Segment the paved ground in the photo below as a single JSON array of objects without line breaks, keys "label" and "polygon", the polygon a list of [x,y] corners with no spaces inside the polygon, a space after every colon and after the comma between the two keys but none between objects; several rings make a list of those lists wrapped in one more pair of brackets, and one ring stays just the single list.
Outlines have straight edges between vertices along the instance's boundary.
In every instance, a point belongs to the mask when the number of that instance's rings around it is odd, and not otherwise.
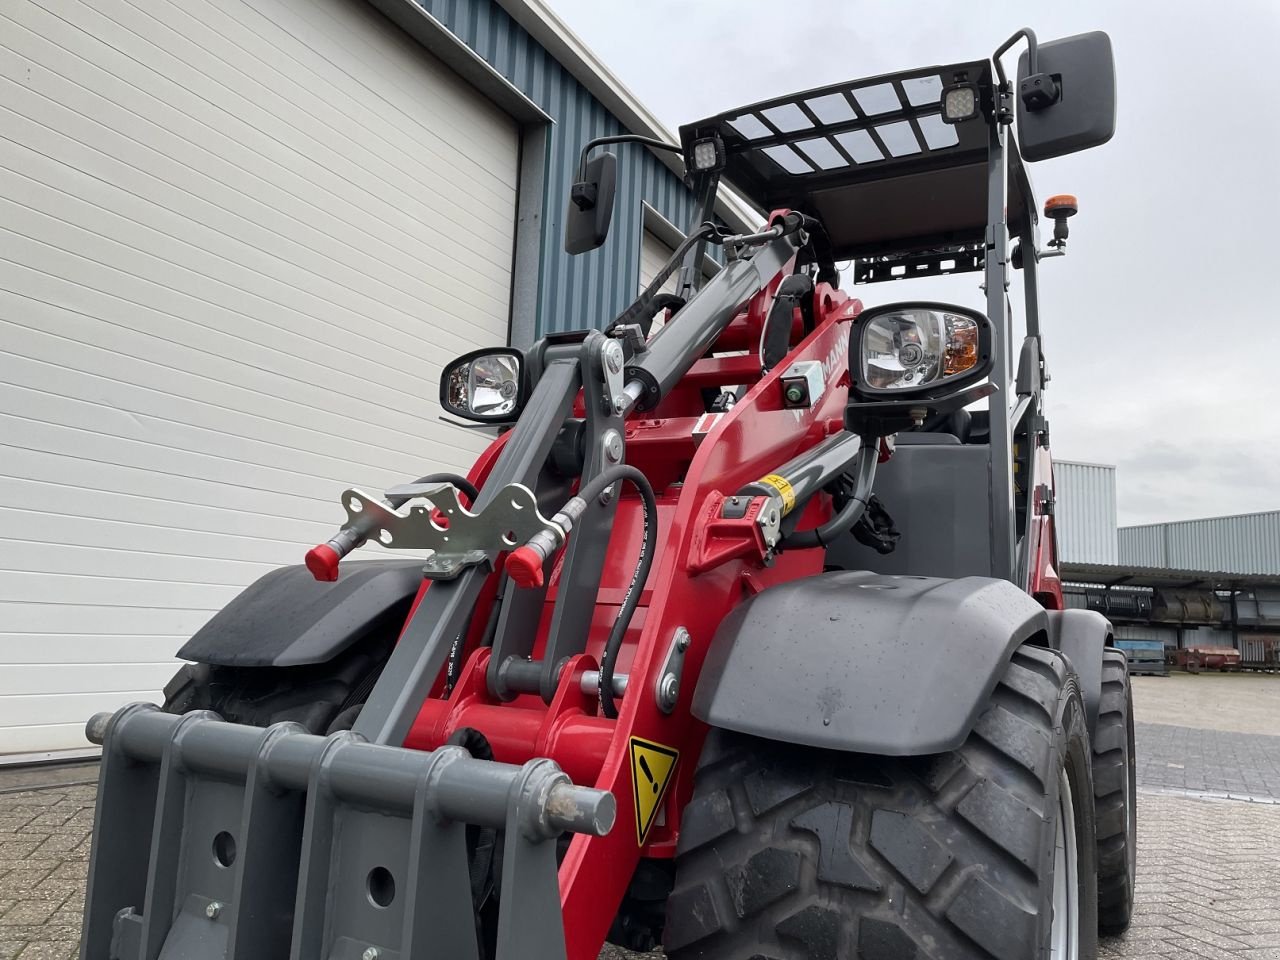
[{"label": "paved ground", "polygon": [[1205,673],[1197,675],[1175,672],[1166,677],[1136,676],[1134,683],[1136,717],[1143,722],[1192,726],[1205,729],[1230,732],[1280,735],[1280,675],[1244,673],[1235,674]]},{"label": "paved ground", "polygon": [[[1280,677],[1205,677],[1138,678],[1135,685],[1140,759],[1138,907],[1133,927],[1124,937],[1103,941],[1101,956],[1131,960],[1280,960],[1280,736],[1265,735],[1280,725]],[[0,960],[67,960],[76,956],[94,791],[91,765],[0,772]],[[601,959],[637,956],[608,949]],[[1179,724],[1151,721],[1177,719]]]}]

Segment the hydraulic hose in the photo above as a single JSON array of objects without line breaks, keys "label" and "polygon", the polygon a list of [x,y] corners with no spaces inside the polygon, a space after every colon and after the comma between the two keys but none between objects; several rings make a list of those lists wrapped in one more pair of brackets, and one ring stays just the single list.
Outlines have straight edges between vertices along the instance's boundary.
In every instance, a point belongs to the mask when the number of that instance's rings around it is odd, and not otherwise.
[{"label": "hydraulic hose", "polygon": [[599,678],[599,700],[604,717],[615,719],[618,715],[614,693],[613,678],[617,657],[649,573],[656,550],[657,532],[657,505],[652,486],[643,473],[633,466],[622,464],[608,468],[579,490],[577,497],[588,503],[598,498],[605,489],[621,480],[628,480],[636,487],[643,504],[644,536],[636,568],[620,609],[607,639],[600,663]]},{"label": "hydraulic hose", "polygon": [[860,518],[870,498],[879,454],[878,444],[871,443],[863,446],[854,460],[854,491],[845,505],[827,522],[811,530],[794,532],[779,542],[779,549],[799,549],[826,546],[841,534],[847,532]]}]

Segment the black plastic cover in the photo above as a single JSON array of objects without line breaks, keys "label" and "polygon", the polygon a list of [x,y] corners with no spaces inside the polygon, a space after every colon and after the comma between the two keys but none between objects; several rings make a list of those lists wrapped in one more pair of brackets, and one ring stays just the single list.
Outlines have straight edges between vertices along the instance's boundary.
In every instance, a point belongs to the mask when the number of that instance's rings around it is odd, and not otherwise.
[{"label": "black plastic cover", "polygon": [[1051,643],[1068,661],[1078,676],[1081,694],[1091,735],[1095,732],[1099,712],[1101,692],[1101,674],[1104,649],[1111,644],[1113,629],[1109,621],[1097,612],[1080,609],[1047,612]]},{"label": "black plastic cover", "polygon": [[616,155],[607,152],[598,155],[586,163],[583,173],[584,179],[572,185],[565,223],[565,250],[572,255],[581,254],[600,247],[607,237],[613,212],[616,183]]},{"label": "black plastic cover", "polygon": [[[1023,159],[1032,162],[1064,155],[1104,144],[1114,136],[1116,121],[1116,78],[1111,44],[1107,33],[1096,31],[1039,44],[1037,70],[1059,84],[1060,96],[1055,103],[1040,109],[1028,109],[1022,99],[1018,100],[1018,137]],[[1025,51],[1019,59],[1018,75],[1021,80],[1029,73],[1028,57]]]},{"label": "black plastic cover", "polygon": [[386,628],[398,630],[423,579],[421,561],[349,561],[342,566],[340,578],[334,583],[317,582],[304,566],[289,566],[272,571],[254,582],[217,614],[176,653],[180,659],[223,666],[293,666],[326,662],[375,630]]},{"label": "black plastic cover", "polygon": [[1046,611],[1008,581],[976,577],[952,580],[843,571],[802,579],[768,589],[735,609],[721,624],[704,665],[694,697],[693,713],[711,726],[785,742],[836,750],[900,756],[933,754],[958,748],[971,730],[1014,651],[1021,643],[1047,641]]}]

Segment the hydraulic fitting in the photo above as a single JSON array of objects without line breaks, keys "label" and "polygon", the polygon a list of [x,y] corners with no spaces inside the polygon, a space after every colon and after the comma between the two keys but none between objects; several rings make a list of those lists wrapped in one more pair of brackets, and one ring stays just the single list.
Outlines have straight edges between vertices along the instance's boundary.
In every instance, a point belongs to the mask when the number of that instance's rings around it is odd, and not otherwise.
[{"label": "hydraulic fitting", "polygon": [[335,582],[338,578],[340,560],[365,541],[366,536],[354,526],[348,526],[339,530],[337,534],[325,543],[314,547],[305,555],[305,565],[317,581],[326,582]]},{"label": "hydraulic fitting", "polygon": [[552,519],[547,526],[509,554],[506,560],[505,569],[509,577],[520,587],[540,587],[545,583],[544,568],[547,560],[563,546],[572,527],[586,509],[586,502],[580,497],[574,495]]}]

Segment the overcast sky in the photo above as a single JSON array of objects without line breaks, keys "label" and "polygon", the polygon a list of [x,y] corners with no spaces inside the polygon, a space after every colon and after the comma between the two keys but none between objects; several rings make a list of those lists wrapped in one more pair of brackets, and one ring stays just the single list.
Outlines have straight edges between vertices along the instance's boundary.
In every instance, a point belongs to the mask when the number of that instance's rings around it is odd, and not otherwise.
[{"label": "overcast sky", "polygon": [[[1120,523],[1127,524],[1280,509],[1280,260],[1276,246],[1280,223],[1280,128],[1272,76],[1280,50],[1280,4],[1273,0],[1219,0],[1216,4],[1079,0],[1067,3],[822,0],[640,0],[627,4],[589,0],[549,0],[558,13],[669,127],[773,96],[885,72],[986,56],[1019,26],[1032,26],[1042,41],[1098,28],[1111,34],[1117,63],[1120,112],[1116,137],[1102,148],[1030,166],[1038,197],[1071,192],[1080,198],[1067,257],[1042,264],[1042,322],[1052,383],[1045,399],[1057,458],[1117,464]],[[854,293],[869,304],[918,297],[981,305],[977,273],[960,277],[860,287]]]}]

